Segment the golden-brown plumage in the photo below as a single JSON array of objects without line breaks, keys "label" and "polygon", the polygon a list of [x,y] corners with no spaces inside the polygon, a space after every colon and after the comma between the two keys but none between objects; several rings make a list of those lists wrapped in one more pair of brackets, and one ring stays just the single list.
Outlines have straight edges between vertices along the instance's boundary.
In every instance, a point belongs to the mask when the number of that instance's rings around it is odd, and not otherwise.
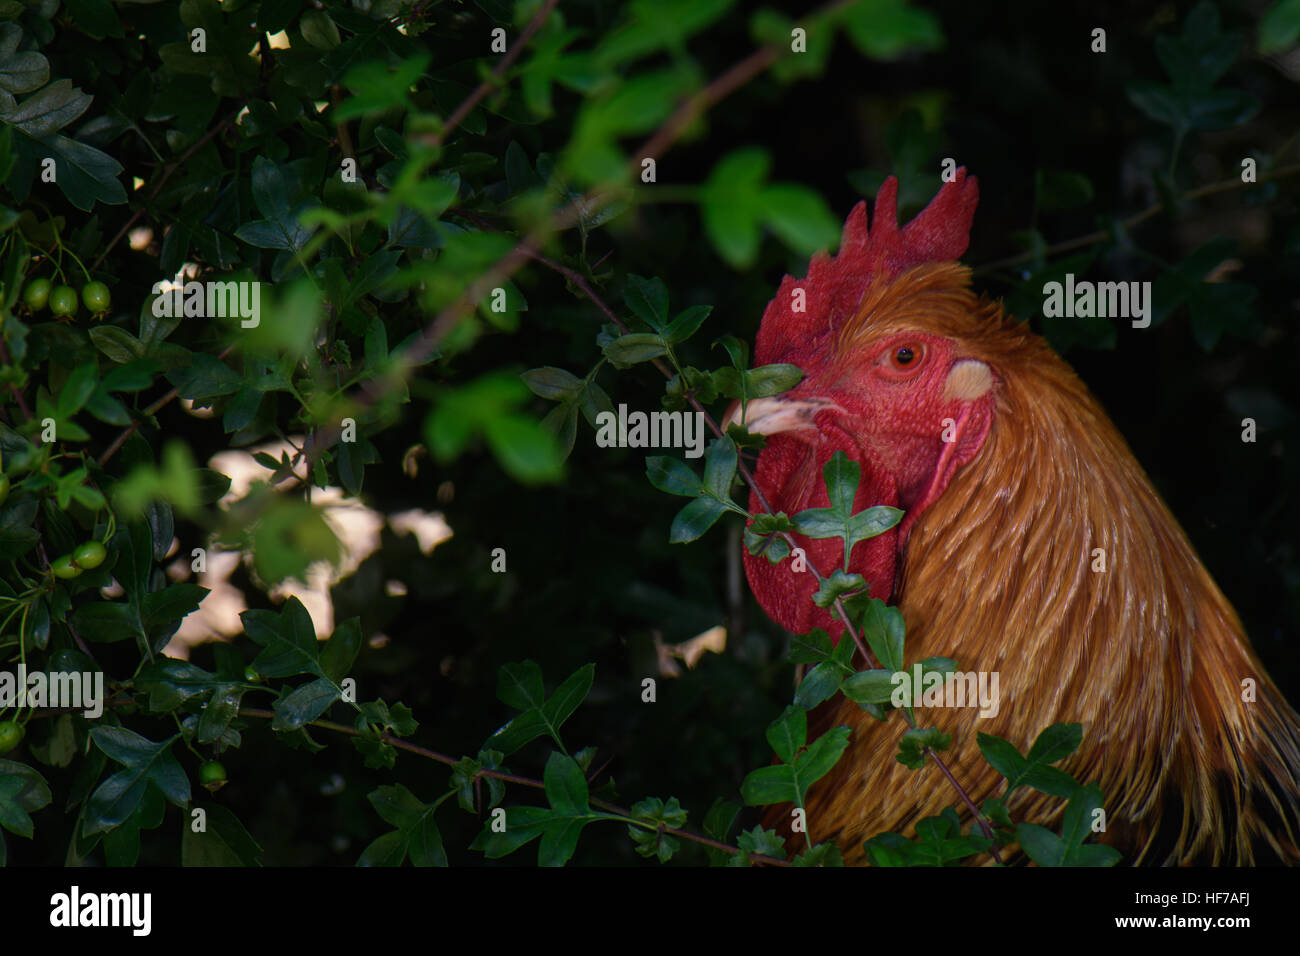
[{"label": "golden-brown plumage", "polygon": [[[1300,720],[1263,671],[1229,605],[1101,406],[1070,368],[1038,336],[969,289],[970,271],[954,262],[922,264],[869,288],[858,313],[842,323],[834,343],[837,362],[850,362],[874,341],[905,330],[951,339],[961,356],[985,362],[994,374],[994,419],[982,448],[917,519],[900,549],[893,596],[906,621],[908,660],[951,656],[962,670],[1000,672],[1001,708],[996,716],[980,720],[973,709],[925,709],[923,723],[953,734],[948,764],[977,803],[999,792],[1001,778],[983,759],[975,742],[978,731],[1003,736],[1025,751],[1038,733],[1052,723],[1079,721],[1084,743],[1062,766],[1081,781],[1098,783],[1106,797],[1107,830],[1101,839],[1125,852],[1126,862],[1150,864],[1300,862]],[[896,715],[883,725],[838,695],[820,709],[809,732],[840,724],[852,728],[850,747],[830,775],[811,788],[806,809],[812,838],[839,842],[849,862],[862,862],[862,841],[884,830],[908,833],[917,820],[961,804],[933,764],[913,772],[892,759],[903,725]],[[1010,802],[1012,817],[1050,825],[1059,820],[1063,801],[1022,788]],[[785,827],[789,806],[769,812],[767,824]],[[1106,571],[1094,571],[1094,548],[1104,550]]]}]

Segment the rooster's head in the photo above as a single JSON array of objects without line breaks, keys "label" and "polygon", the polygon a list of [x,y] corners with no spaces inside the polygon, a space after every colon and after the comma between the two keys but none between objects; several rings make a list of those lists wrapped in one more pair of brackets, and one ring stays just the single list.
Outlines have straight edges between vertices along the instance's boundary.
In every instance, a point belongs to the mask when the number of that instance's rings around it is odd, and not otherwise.
[{"label": "rooster's head", "polygon": [[[805,279],[786,276],[764,315],[757,339],[756,364],[791,363],[805,372],[801,383],[783,395],[751,401],[743,411],[748,429],[769,437],[757,465],[756,482],[773,510],[791,513],[828,504],[821,469],[837,449],[859,463],[863,472],[853,510],[881,504],[902,508],[906,514],[897,529],[855,545],[849,570],[863,574],[876,597],[891,598],[899,554],[915,521],[947,486],[954,473],[978,454],[993,424],[997,374],[980,342],[980,329],[996,330],[987,313],[998,309],[978,302],[969,289],[969,271],[955,262],[965,252],[978,195],[976,180],[960,168],[922,213],[900,230],[896,215],[897,179],[888,178],[877,193],[870,229],[864,203],[859,203],[847,218],[837,256],[815,255]],[[841,627],[810,602],[816,582],[789,559],[774,567],[763,556],[746,556],[747,574],[760,603],[781,624],[799,634],[819,625],[837,635]],[[825,574],[840,564],[843,550],[838,539],[801,540],[808,561]],[[764,510],[756,492],[750,510]]]}]

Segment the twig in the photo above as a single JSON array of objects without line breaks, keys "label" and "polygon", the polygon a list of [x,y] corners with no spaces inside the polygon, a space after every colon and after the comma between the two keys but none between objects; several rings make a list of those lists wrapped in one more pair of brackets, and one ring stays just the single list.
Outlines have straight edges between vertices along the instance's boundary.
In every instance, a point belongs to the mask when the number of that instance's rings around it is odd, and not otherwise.
[{"label": "twig", "polygon": [[440,147],[448,134],[454,130],[491,91],[500,85],[501,79],[536,33],[543,25],[557,4],[558,0],[546,0],[542,7],[536,12],[516,41],[502,57],[488,78],[481,83],[451,114],[438,132],[424,140],[430,147]]},{"label": "twig", "polygon": [[[21,390],[18,387],[16,383],[10,382],[9,387],[14,397],[15,402],[25,420],[30,419],[31,415]],[[11,365],[11,360],[7,348],[3,340],[0,340],[0,360],[6,365]]]},{"label": "twig", "polygon": [[[394,747],[449,766],[459,763],[457,759],[391,735],[385,732],[379,736],[382,741]],[[740,849],[705,836],[674,828],[660,827],[664,833],[732,854],[742,853]],[[481,768],[476,775],[488,777],[544,791],[546,786],[542,781],[514,774]],[[353,727],[327,720],[317,719],[307,725],[352,736],[362,736],[362,732]],[[637,822],[628,809],[594,797],[588,799],[591,805],[627,818],[630,825]],[[240,716],[274,719],[275,715],[273,711],[260,708],[247,708],[241,707],[238,712]],[[757,854],[749,854],[749,860],[775,866],[790,866],[788,861]]]},{"label": "twig", "polygon": [[[140,417],[124,428],[97,460],[100,467],[104,466],[141,425],[143,420],[152,416],[172,401],[178,396],[178,388],[172,388],[160,398],[144,409]],[[234,350],[235,344],[228,346],[217,355],[217,359],[224,359]]]},{"label": "twig", "polygon": [[91,271],[96,270],[113,248],[127,233],[144,213],[146,204],[156,198],[167,181],[175,170],[181,167],[186,160],[237,119],[245,105],[241,103],[238,109],[227,117],[197,140],[172,162],[165,167],[162,174],[143,202],[90,266]]},{"label": "twig", "polygon": [[[613,193],[607,189],[604,193],[591,192],[572,201],[521,239],[514,248],[469,286],[461,296],[444,308],[396,360],[389,374],[366,383],[356,397],[357,406],[363,409],[373,404],[413,367],[421,364],[432,356],[441,342],[486,293],[509,278],[528,260],[536,257],[543,240],[550,234],[567,228],[613,199]],[[783,52],[781,47],[765,45],[715,79],[678,109],[629,159],[629,170],[636,170],[641,159],[658,157],[672,145],[691,120],[735,91],[739,84],[755,77],[774,62]],[[312,455],[318,455],[338,441],[340,430],[336,424],[321,428],[319,444],[311,449]],[[852,0],[841,0],[814,15],[827,15],[851,4]],[[532,35],[526,30],[515,45],[519,47]],[[481,85],[471,96],[487,94]],[[459,114],[469,110],[457,109],[448,123]]]},{"label": "twig", "polygon": [[[1104,241],[1112,235],[1103,229],[1094,232],[1057,243],[1047,247],[1042,254],[1046,258]],[[1182,194],[1179,198],[1183,200],[1192,200],[1254,184],[1243,182],[1239,176],[1202,186]],[[982,275],[1032,260],[1035,256],[1034,251],[1028,251],[976,267],[973,271],[973,275]],[[1122,220],[1121,224],[1126,230],[1130,230],[1152,218],[1165,209],[1165,203],[1156,203]],[[1267,171],[1256,178],[1259,183],[1287,177],[1300,171],[1300,163]]]}]

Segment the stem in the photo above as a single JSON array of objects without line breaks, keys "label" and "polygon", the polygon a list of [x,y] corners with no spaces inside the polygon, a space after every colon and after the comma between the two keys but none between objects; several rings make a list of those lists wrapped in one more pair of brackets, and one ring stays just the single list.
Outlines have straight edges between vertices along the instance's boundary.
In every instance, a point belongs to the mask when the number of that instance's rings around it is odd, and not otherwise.
[{"label": "stem", "polygon": [[[357,395],[358,411],[371,406],[407,376],[409,370],[427,361],[464,315],[468,314],[491,289],[508,279],[528,260],[536,257],[543,241],[553,233],[570,227],[617,198],[627,187],[619,184],[600,191],[594,190],[572,201],[517,242],[515,247],[471,284],[459,298],[445,307],[395,362],[389,375],[370,380]],[[673,145],[692,120],[771,66],[785,51],[782,46],[762,47],[712,81],[681,105],[629,159],[628,172],[635,175],[643,158],[656,158]],[[446,134],[486,94],[490,84],[483,84],[450,116],[442,132],[425,141],[439,146]],[[315,457],[338,442],[340,430],[336,424],[321,428],[319,442],[310,451]],[[841,0],[818,11],[814,16],[831,16],[854,1]],[[516,44],[519,49],[535,30],[526,29]],[[538,15],[555,5],[549,2]]]},{"label": "stem", "polygon": [[[1043,253],[1045,258],[1105,241],[1110,235],[1109,231],[1100,230],[1057,243],[1046,248]],[[1182,199],[1193,200],[1218,193],[1256,184],[1242,182],[1239,176],[1202,186],[1184,193]],[[982,275],[1032,260],[1034,252],[1025,252],[979,266],[973,270],[973,275]],[[1130,230],[1155,216],[1164,209],[1163,203],[1156,203],[1120,221],[1124,228]],[[1274,169],[1257,177],[1257,183],[1284,178],[1300,172],[1300,163]]]},{"label": "stem", "polygon": [[[145,198],[145,204],[156,198],[170,176],[204,145],[219,134],[237,119],[244,106],[242,101],[238,108],[189,147],[173,162],[166,166],[156,185],[151,190],[149,196]],[[94,261],[91,268],[96,270],[113,248],[128,232],[144,213],[146,205],[142,203]]]},{"label": "stem", "polygon": [[547,19],[556,6],[559,0],[547,0],[535,14],[517,40],[503,56],[488,78],[483,81],[453,112],[441,129],[427,140],[432,147],[440,147],[448,135],[463,122],[477,105],[494,89],[498,87],[503,76]]},{"label": "stem", "polygon": [[[143,420],[154,415],[178,396],[178,389],[173,388],[146,408],[140,418],[125,427],[101,455],[98,460],[98,464],[102,467],[110,460],[134,432],[138,430]],[[236,347],[232,344],[224,349],[217,355],[217,359],[225,359]]]},{"label": "stem", "polygon": [[[31,418],[31,414],[23,395],[16,383],[10,381],[9,388],[20,411],[25,421]],[[13,364],[4,341],[0,338],[0,360],[7,366]]]},{"label": "stem", "polygon": [[[385,732],[380,735],[380,740],[394,747],[449,766],[454,766],[459,760],[430,749],[393,736]],[[740,849],[702,835],[679,829],[662,827],[664,833],[732,854],[742,853]],[[481,769],[478,775],[544,791],[546,786],[542,781],[501,771]],[[589,798],[590,805],[626,818],[630,825],[647,826],[646,821],[639,821],[633,818],[630,810],[597,798]],[[362,732],[353,727],[327,720],[317,719],[307,725],[355,737],[362,736]],[[239,716],[274,719],[273,711],[258,708],[247,708],[241,707],[238,712]],[[757,854],[748,854],[752,861],[775,866],[790,866],[788,861]]]}]

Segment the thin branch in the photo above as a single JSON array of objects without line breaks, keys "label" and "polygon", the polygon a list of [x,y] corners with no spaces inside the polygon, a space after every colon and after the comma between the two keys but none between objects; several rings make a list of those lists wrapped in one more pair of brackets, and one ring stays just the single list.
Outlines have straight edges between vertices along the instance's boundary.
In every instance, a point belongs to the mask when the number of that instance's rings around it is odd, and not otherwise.
[{"label": "thin branch", "polygon": [[237,120],[244,107],[241,103],[238,109],[208,131],[172,162],[165,167],[162,174],[145,199],[90,266],[91,271],[96,270],[114,247],[128,232],[144,213],[146,204],[156,198],[171,175],[179,168],[196,152],[230,125]]},{"label": "thin branch", "polygon": [[[365,383],[355,399],[360,409],[368,408],[406,376],[408,370],[428,360],[462,317],[471,311],[484,296],[514,274],[528,260],[536,257],[543,242],[550,234],[567,228],[614,199],[616,189],[602,192],[590,192],[574,200],[536,227],[455,300],[444,308],[396,360],[390,374]],[[641,158],[659,156],[675,142],[690,122],[705,109],[715,106],[744,82],[752,79],[777,60],[784,51],[780,46],[766,46],[754,52],[708,84],[679,108],[629,159],[629,170],[637,169]],[[314,457],[337,443],[340,433],[339,425],[321,427],[318,443],[310,449]],[[852,0],[839,0],[814,16],[831,14],[851,4]],[[532,35],[525,32],[520,41]],[[463,110],[458,109],[452,119]]]},{"label": "thin branch", "polygon": [[547,0],[534,15],[512,47],[504,54],[492,72],[453,112],[438,132],[424,139],[427,144],[436,148],[441,146],[447,136],[464,121],[476,106],[494,89],[500,86],[502,78],[535,34],[544,24],[559,0]]},{"label": "thin branch", "polygon": [[[1047,247],[1043,252],[1044,259],[1108,240],[1113,234],[1103,229],[1057,243]],[[1183,200],[1196,200],[1207,196],[1256,184],[1243,182],[1239,176],[1202,186],[1182,194],[1179,198]],[[976,267],[973,271],[973,275],[982,275],[1035,259],[1035,252],[1028,251]],[[1120,221],[1125,230],[1130,230],[1156,216],[1166,208],[1164,203],[1156,203]],[[1286,177],[1300,172],[1300,163],[1267,171],[1256,179],[1258,183]]]},{"label": "thin branch", "polygon": [[[140,417],[124,428],[97,460],[101,468],[115,455],[134,432],[138,430],[144,420],[154,415],[178,396],[178,388],[172,388],[160,398],[145,408]],[[227,357],[236,348],[233,343],[216,355],[219,360]]]},{"label": "thin branch", "polygon": [[[379,736],[382,741],[394,747],[449,766],[459,763],[457,759],[391,735],[385,732]],[[663,833],[733,854],[744,852],[738,848],[690,831],[666,827],[660,827]],[[494,770],[480,769],[477,775],[545,791],[545,783],[536,779]],[[362,732],[353,727],[327,720],[317,719],[307,725],[351,736],[363,736]],[[627,818],[630,825],[637,823],[630,810],[597,798],[589,798],[590,805]],[[275,715],[273,711],[260,708],[247,708],[241,707],[238,712],[239,716],[273,719]],[[749,854],[749,860],[775,866],[790,866],[789,861],[758,854]]]},{"label": "thin branch", "polygon": [[[9,387],[11,392],[24,420],[30,419],[31,414],[20,388],[14,382],[10,382]],[[0,340],[0,360],[7,366],[12,364],[7,348],[3,340]]]}]

